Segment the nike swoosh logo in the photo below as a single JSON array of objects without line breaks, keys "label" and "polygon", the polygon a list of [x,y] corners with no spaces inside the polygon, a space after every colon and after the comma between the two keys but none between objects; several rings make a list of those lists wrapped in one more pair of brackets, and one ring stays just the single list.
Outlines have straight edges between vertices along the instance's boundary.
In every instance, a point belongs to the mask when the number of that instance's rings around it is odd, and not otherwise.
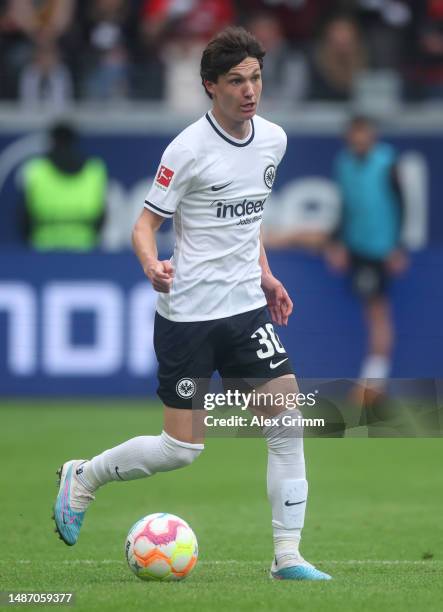
[{"label": "nike swoosh logo", "polygon": [[270,368],[273,369],[277,368],[277,367],[289,359],[287,358],[286,358],[282,360],[277,362],[277,363],[270,362]]},{"label": "nike swoosh logo", "polygon": [[284,505],[288,507],[292,506],[299,505],[306,502],[306,500],[303,500],[299,502],[290,503],[289,500],[286,500]]},{"label": "nike swoosh logo", "polygon": [[233,181],[231,181],[227,183],[220,186],[212,186],[211,189],[213,191],[218,191],[223,189],[230,185]]},{"label": "nike swoosh logo", "polygon": [[[63,522],[66,526],[67,524],[71,525],[75,522],[76,518],[77,517],[73,516],[69,517],[69,516],[67,513],[63,512],[62,515]],[[68,520],[66,520],[65,515],[66,513],[66,516]]]},{"label": "nike swoosh logo", "polygon": [[83,467],[86,462],[87,461],[85,461],[80,464],[80,465],[76,470],[76,475],[79,475],[83,473],[83,469],[84,469]]}]

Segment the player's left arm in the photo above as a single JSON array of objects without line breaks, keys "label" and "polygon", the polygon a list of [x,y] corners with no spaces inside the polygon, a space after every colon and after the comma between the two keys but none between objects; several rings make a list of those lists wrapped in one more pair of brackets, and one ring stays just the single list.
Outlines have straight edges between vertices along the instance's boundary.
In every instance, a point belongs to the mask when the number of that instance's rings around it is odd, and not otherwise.
[{"label": "player's left arm", "polygon": [[272,321],[279,325],[287,325],[289,317],[293,310],[293,304],[284,286],[278,279],[274,277],[269,266],[263,242],[262,229],[260,235],[260,250],[259,263],[262,271],[261,280],[261,286],[267,300],[267,304],[270,312]]},{"label": "player's left arm", "polygon": [[390,254],[386,262],[387,267],[389,272],[393,274],[400,274],[408,267],[408,258],[406,250],[402,242],[402,235],[405,222],[405,209],[406,205],[399,175],[398,163],[393,163],[391,170],[391,181],[392,187],[397,197],[397,201],[399,209],[399,217],[398,240],[397,246]]},{"label": "player's left arm", "polygon": [[406,206],[405,199],[401,183],[400,177],[400,173],[398,163],[394,163],[391,168],[391,184],[394,191],[396,195],[399,211],[399,243],[401,243],[401,237],[405,222],[406,212]]}]

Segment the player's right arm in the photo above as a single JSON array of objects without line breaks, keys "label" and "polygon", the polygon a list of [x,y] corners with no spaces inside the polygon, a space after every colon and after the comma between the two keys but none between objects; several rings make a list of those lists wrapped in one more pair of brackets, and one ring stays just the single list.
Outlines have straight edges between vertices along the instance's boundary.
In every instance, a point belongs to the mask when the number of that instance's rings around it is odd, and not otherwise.
[{"label": "player's right arm", "polygon": [[144,272],[157,292],[168,293],[171,287],[173,279],[173,266],[169,260],[159,261],[156,240],[156,233],[162,224],[165,218],[145,208],[140,215],[134,227],[132,234],[132,242],[134,250],[140,262]]},{"label": "player's right arm", "polygon": [[170,293],[174,273],[172,263],[168,260],[159,261],[156,240],[156,233],[165,218],[172,218],[183,196],[190,188],[194,174],[194,157],[192,151],[176,139],[166,149],[163,155],[154,180],[145,200],[144,209],[135,225],[132,236],[133,247],[145,273],[151,282],[155,290],[162,293]]},{"label": "player's right arm", "polygon": [[335,160],[334,179],[341,197],[339,214],[335,225],[330,234],[324,249],[324,253],[327,264],[334,270],[338,272],[344,272],[348,269],[350,262],[349,253],[343,240],[343,230],[345,218],[345,205],[341,186],[340,169],[341,159],[343,154],[339,154],[338,158]]}]

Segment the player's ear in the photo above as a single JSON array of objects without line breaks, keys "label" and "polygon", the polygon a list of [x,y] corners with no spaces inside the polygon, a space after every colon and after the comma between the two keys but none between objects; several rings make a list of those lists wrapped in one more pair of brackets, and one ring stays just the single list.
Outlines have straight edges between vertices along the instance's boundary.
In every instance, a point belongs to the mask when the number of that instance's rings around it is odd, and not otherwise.
[{"label": "player's ear", "polygon": [[215,85],[217,85],[213,82],[208,80],[204,80],[204,85],[206,89],[207,92],[212,96],[214,95]]}]

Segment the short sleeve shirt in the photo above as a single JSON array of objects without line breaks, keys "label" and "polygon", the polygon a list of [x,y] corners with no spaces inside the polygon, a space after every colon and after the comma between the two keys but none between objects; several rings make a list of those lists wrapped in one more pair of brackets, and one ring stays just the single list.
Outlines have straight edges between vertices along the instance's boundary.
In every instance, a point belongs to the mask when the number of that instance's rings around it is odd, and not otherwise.
[{"label": "short sleeve shirt", "polygon": [[275,179],[277,168],[286,150],[287,137],[282,128],[258,116],[251,119],[249,135],[243,140],[232,138],[217,122],[210,111],[178,135],[165,150],[152,185],[145,200],[145,207],[158,215],[173,219],[176,239],[172,261],[175,271],[172,288],[168,294],[159,294],[157,308],[159,314],[173,321],[200,321],[228,317],[255,309],[267,303],[261,287],[261,269],[259,264],[260,244],[260,228],[264,209]]}]

